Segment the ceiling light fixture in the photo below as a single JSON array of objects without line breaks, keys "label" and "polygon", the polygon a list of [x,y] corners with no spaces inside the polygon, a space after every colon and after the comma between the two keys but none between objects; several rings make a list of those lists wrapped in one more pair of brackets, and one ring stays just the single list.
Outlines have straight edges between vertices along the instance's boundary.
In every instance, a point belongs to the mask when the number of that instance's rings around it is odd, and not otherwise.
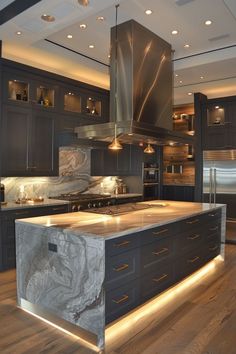
[{"label": "ceiling light fixture", "polygon": [[191,92],[186,93],[190,96],[194,93]]},{"label": "ceiling light fixture", "polygon": [[78,3],[82,6],[88,6],[89,4],[89,0],[78,0]]},{"label": "ceiling light fixture", "polygon": [[184,82],[181,80],[178,82],[181,84]]},{"label": "ceiling light fixture", "polygon": [[204,76],[200,76],[200,79],[204,79]]},{"label": "ceiling light fixture", "polygon": [[155,153],[155,151],[153,147],[152,147],[150,143],[149,142],[147,146],[144,150],[144,153],[151,154]]},{"label": "ceiling light fixture", "polygon": [[97,19],[99,21],[104,21],[105,19],[105,17],[103,16],[98,16]]},{"label": "ceiling light fixture", "polygon": [[94,49],[96,47],[92,44],[91,43],[88,47],[91,49]]},{"label": "ceiling light fixture", "polygon": [[172,30],[171,34],[172,32],[172,35],[177,35],[178,34],[178,30]]},{"label": "ceiling light fixture", "polygon": [[185,43],[184,48],[189,48],[190,46],[190,44],[186,44]]},{"label": "ceiling light fixture", "polygon": [[68,34],[67,37],[68,39],[72,39],[74,37],[70,34]]},{"label": "ceiling light fixture", "polygon": [[16,34],[17,35],[21,35],[23,33],[21,31],[17,31]]},{"label": "ceiling light fixture", "polygon": [[51,15],[45,14],[44,13],[41,17],[41,19],[47,22],[54,22],[55,21],[55,17]]},{"label": "ceiling light fixture", "polygon": [[118,9],[120,5],[118,3],[116,6],[115,4],[116,14],[115,34],[115,86],[114,84],[115,89],[115,93],[114,97],[115,101],[115,105],[114,130],[114,137],[111,143],[111,144],[108,145],[108,149],[117,151],[123,149],[123,148],[119,141],[117,137],[117,98],[118,84],[117,80],[118,68],[118,30],[117,26],[118,20]]},{"label": "ceiling light fixture", "polygon": [[146,15],[150,15],[154,12],[150,9],[148,9],[145,11]]},{"label": "ceiling light fixture", "polygon": [[208,26],[212,24],[212,21],[210,20],[206,20],[205,23],[206,26]]},{"label": "ceiling light fixture", "polygon": [[80,29],[84,30],[85,29],[87,28],[87,25],[83,23],[84,24],[80,24]]},{"label": "ceiling light fixture", "polygon": [[176,74],[175,73],[175,77],[178,77],[180,75]]}]

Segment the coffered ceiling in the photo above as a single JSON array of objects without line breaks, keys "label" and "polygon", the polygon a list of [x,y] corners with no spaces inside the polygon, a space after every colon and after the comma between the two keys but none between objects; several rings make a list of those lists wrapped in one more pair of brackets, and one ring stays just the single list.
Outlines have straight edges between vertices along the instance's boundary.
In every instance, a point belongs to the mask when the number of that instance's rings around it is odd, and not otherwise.
[{"label": "coffered ceiling", "polygon": [[[174,51],[173,57],[174,71],[174,100],[175,104],[187,103],[193,101],[193,96],[187,93],[200,92],[212,97],[236,95],[236,0],[119,0],[120,5],[118,15],[118,22],[120,23],[130,19],[134,19],[170,43]],[[0,26],[0,36],[3,42],[3,57],[15,60],[103,87],[109,88],[109,55],[110,28],[115,25],[115,5],[119,1],[111,0],[90,0],[89,6],[85,7],[80,6],[77,0],[41,0],[35,5]],[[55,17],[55,22],[46,22],[41,19],[41,14],[48,14]],[[0,10],[13,1],[1,0]],[[152,9],[152,15],[146,15],[145,10]],[[212,25],[205,25],[205,20],[212,20]],[[86,29],[80,29],[80,24],[86,24]],[[172,30],[177,30],[178,34],[172,35]],[[104,20],[97,20],[98,16],[103,16]],[[17,31],[21,31],[22,35],[16,35]],[[94,44],[94,49],[88,46]],[[189,43],[188,49],[184,46]],[[67,38],[68,34],[73,38]]]}]

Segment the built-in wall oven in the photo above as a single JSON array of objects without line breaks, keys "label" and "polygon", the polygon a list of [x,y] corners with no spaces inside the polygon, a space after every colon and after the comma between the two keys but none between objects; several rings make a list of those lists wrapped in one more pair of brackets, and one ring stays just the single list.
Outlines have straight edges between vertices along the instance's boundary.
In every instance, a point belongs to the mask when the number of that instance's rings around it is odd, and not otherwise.
[{"label": "built-in wall oven", "polygon": [[159,168],[158,163],[154,162],[144,162],[142,166],[142,172],[143,190],[143,194],[144,200],[158,199],[159,197]]}]

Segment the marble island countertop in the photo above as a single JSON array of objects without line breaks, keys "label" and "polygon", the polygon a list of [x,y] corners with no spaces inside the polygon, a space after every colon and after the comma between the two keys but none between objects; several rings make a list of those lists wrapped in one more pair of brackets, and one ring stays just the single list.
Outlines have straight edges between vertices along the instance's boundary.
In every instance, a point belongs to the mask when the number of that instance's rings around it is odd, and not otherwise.
[{"label": "marble island countertop", "polygon": [[19,204],[14,201],[8,201],[6,204],[2,205],[1,206],[1,210],[4,211],[19,209],[31,208],[36,207],[47,207],[55,205],[67,205],[71,202],[60,200],[53,199],[49,199],[45,198],[42,202],[27,201],[29,202]]},{"label": "marble island countertop", "polygon": [[[108,239],[159,226],[203,213],[222,206],[220,203],[215,206],[205,203],[182,202],[157,200],[155,201],[138,203],[138,205],[147,205],[151,204],[151,208],[146,208],[142,210],[134,211],[115,216],[98,214],[87,212],[79,212],[46,216],[31,218],[16,221],[20,223],[25,223],[45,228],[49,227],[64,230],[78,236],[89,236],[99,238]],[[166,206],[161,205],[166,202]]]}]

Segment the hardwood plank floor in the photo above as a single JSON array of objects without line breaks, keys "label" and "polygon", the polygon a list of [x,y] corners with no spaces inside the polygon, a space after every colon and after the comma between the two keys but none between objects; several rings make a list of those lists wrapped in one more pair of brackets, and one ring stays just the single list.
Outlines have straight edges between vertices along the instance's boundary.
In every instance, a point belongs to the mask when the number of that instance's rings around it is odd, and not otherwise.
[{"label": "hardwood plank floor", "polygon": [[[195,286],[185,299],[174,309],[170,310],[162,320],[158,320],[133,337],[132,339],[128,338],[115,344],[105,351],[110,354],[236,354],[236,245],[226,245],[226,261],[220,265],[216,272]],[[74,338],[67,335],[28,314],[16,307],[16,296],[15,271],[0,273],[0,354],[90,354],[95,353],[90,349],[86,348]]]}]

